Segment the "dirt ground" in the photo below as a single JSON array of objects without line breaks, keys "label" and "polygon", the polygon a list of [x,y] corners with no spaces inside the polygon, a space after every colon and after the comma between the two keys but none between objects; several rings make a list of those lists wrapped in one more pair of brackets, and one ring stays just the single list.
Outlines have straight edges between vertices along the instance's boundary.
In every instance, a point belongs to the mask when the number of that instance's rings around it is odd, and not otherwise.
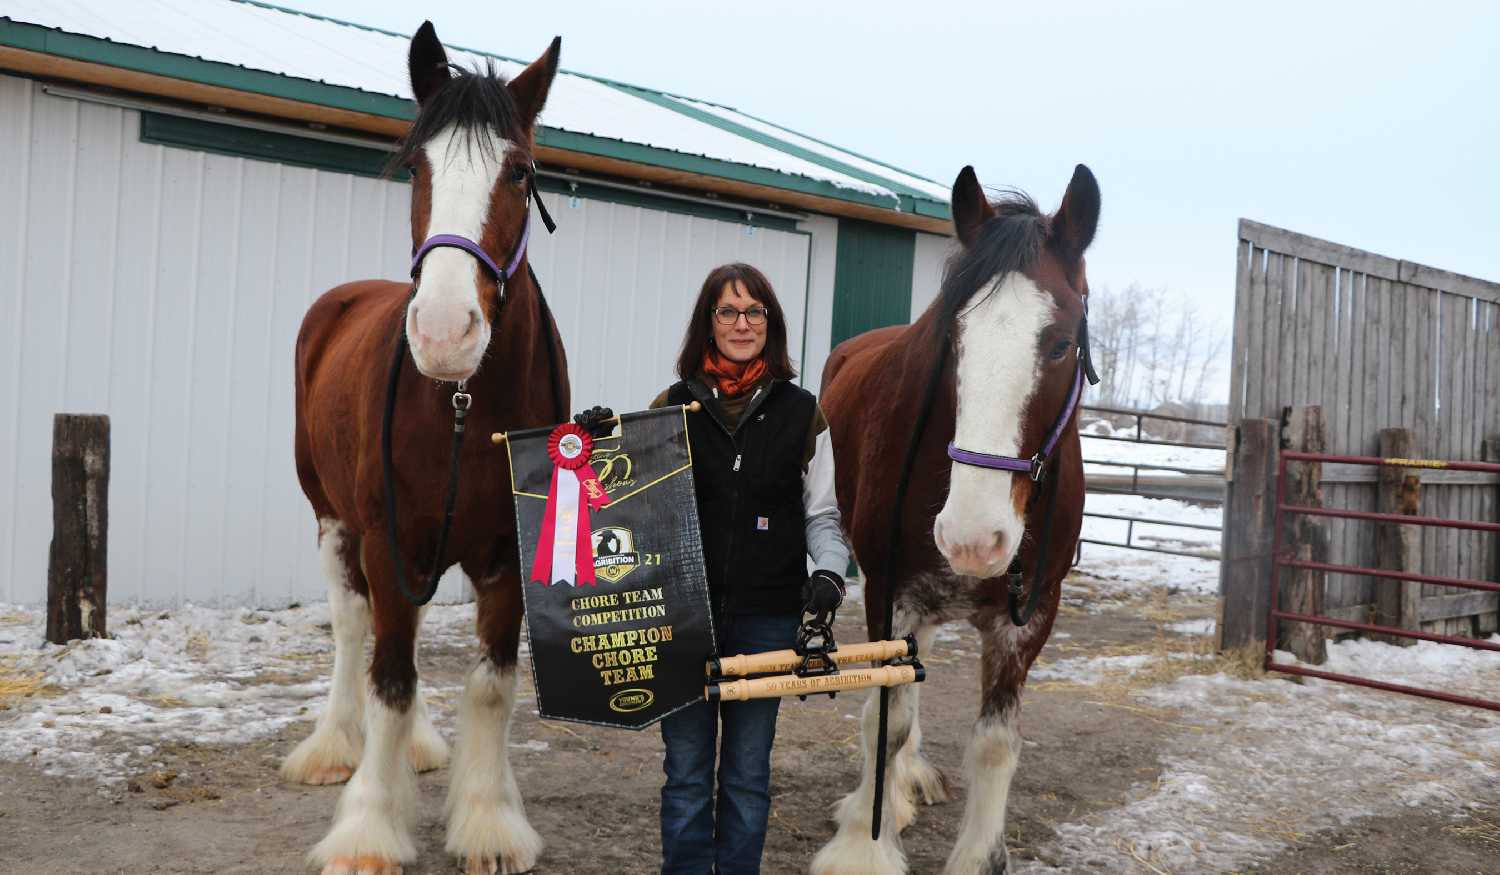
[{"label": "dirt ground", "polygon": [[[158,749],[124,787],[53,778],[25,765],[0,764],[0,871],[7,873],[257,873],[310,871],[302,858],[328,825],[339,788],[286,785],[276,775],[280,759],[312,727],[309,721],[248,746],[177,744]],[[1036,683],[1024,699],[1022,726],[1026,744],[1011,795],[1008,837],[1016,870],[1151,873],[1212,871],[1163,865],[1124,841],[1112,862],[1081,865],[1047,851],[1058,825],[1119,807],[1162,774],[1161,751],[1191,729],[1167,715],[1084,685]],[[653,871],[658,859],[657,814],[661,744],[657,730],[634,733],[540,721],[529,712],[529,684],[524,683],[511,752],[531,820],[548,844],[537,872],[626,875]],[[1500,873],[1499,790],[1465,819],[1416,809],[1396,816],[1361,819],[1332,830],[1304,832],[1294,820],[1281,825],[1285,850],[1252,871],[1278,873]],[[784,703],[774,759],[773,816],[764,862],[765,873],[798,873],[832,832],[827,812],[854,785],[858,763],[856,719],[862,694]],[[1205,598],[1162,594],[1121,599],[1102,611],[1065,610],[1043,660],[1097,652],[1147,652],[1161,644],[1163,611],[1174,620],[1210,617],[1213,605]],[[966,627],[925,659],[931,671],[923,691],[924,746],[931,760],[957,779],[976,706],[977,639]],[[956,801],[925,809],[903,838],[913,873],[940,873],[962,813],[962,788]],[[444,853],[441,808],[449,774],[441,770],[421,776],[420,860],[407,873],[449,873],[456,869]],[[472,649],[427,647],[420,658],[426,680],[456,686],[474,656]],[[445,732],[453,726],[440,700],[434,709]],[[843,640],[858,640],[856,629],[845,623]]]}]

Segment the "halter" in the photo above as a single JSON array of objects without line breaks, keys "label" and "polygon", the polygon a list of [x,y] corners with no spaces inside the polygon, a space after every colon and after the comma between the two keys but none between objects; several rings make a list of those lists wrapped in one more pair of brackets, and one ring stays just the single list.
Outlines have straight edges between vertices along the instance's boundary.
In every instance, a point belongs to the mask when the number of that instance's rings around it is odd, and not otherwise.
[{"label": "halter", "polygon": [[[400,591],[413,605],[422,606],[432,600],[446,567],[446,549],[453,518],[459,482],[460,458],[472,397],[467,391],[466,381],[459,381],[452,397],[454,420],[448,485],[433,569],[424,591],[419,594],[409,585],[405,563],[399,543],[392,454],[392,438],[395,403],[403,364],[409,350],[404,319],[396,338],[394,357],[389,373],[382,422],[381,458],[386,520],[386,534]],[[411,268],[413,297],[423,258],[433,249],[446,247],[460,249],[474,256],[494,277],[499,287],[500,305],[505,303],[505,285],[518,269],[526,252],[530,231],[530,206],[534,200],[548,233],[555,232],[556,225],[546,209],[535,186],[535,166],[529,176],[525,217],[520,235],[503,272],[477,242],[460,235],[441,234],[430,237],[414,250]],[[552,319],[539,283],[528,265],[528,272],[536,288],[542,316],[542,332],[552,373],[554,401],[559,417],[567,417],[562,402],[562,391],[556,381],[557,368],[552,329]]]},{"label": "halter", "polygon": [[1092,364],[1087,332],[1087,313],[1080,324],[1078,354],[1078,361],[1068,400],[1041,450],[1029,459],[960,449],[953,441],[947,445],[947,454],[953,461],[972,466],[1015,473],[1027,473],[1033,482],[1039,483],[1044,477],[1047,465],[1067,423],[1072,419],[1080,400],[1083,382],[1086,376],[1092,386],[1100,382]]},{"label": "halter", "polygon": [[415,280],[419,277],[422,260],[433,250],[439,248],[454,248],[469,253],[483,265],[499,285],[500,302],[504,302],[506,284],[518,269],[527,249],[530,233],[530,207],[534,200],[549,234],[555,230],[555,224],[540,198],[535,185],[535,170],[534,165],[528,177],[528,186],[525,215],[520,235],[514,247],[503,271],[491,257],[478,243],[464,236],[451,234],[440,234],[429,237],[414,251],[409,275]]}]

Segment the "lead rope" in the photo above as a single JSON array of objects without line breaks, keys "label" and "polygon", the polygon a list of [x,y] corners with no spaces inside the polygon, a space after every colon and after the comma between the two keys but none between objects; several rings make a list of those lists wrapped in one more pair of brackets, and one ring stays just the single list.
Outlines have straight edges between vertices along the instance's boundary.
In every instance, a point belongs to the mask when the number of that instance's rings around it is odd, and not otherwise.
[{"label": "lead rope", "polygon": [[[911,473],[922,435],[927,425],[946,361],[951,338],[945,333],[938,358],[925,388],[914,430],[910,439],[899,479],[894,503],[883,578],[885,582],[884,603],[884,640],[893,640],[894,588],[893,573],[899,565],[901,519]],[[887,761],[888,723],[890,688],[883,686],[880,691],[880,698],[874,797],[871,835],[873,840],[879,840],[881,827],[884,783]]]},{"label": "lead rope", "polygon": [[449,479],[444,506],[444,514],[431,576],[424,593],[418,596],[410,586],[399,544],[392,455],[392,438],[395,402],[399,380],[408,346],[404,330],[397,336],[395,356],[391,366],[382,421],[382,469],[387,538],[399,588],[405,597],[415,606],[425,606],[434,596],[446,567],[444,560],[456,502],[461,448],[465,434],[465,422],[473,397],[466,392],[466,381],[459,381],[451,401],[454,412],[454,428],[450,454]]}]

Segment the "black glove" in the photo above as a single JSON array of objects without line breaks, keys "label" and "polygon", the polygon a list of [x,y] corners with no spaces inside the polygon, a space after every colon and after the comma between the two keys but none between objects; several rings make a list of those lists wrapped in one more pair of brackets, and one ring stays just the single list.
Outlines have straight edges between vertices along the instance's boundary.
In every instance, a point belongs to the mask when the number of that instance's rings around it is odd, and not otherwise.
[{"label": "black glove", "polygon": [[832,571],[818,569],[811,574],[803,586],[804,613],[813,616],[818,623],[831,623],[834,613],[841,604],[845,594],[844,579]]},{"label": "black glove", "polygon": [[588,432],[593,437],[600,437],[608,434],[612,427],[603,424],[605,420],[614,419],[614,413],[609,407],[595,406],[583,412],[574,415],[573,421]]}]

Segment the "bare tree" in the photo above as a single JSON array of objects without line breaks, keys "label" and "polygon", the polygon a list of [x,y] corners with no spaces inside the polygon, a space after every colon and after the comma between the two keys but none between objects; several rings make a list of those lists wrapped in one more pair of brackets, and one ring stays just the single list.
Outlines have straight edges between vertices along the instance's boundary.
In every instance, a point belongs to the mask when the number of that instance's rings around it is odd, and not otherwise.
[{"label": "bare tree", "polygon": [[1206,322],[1192,305],[1182,303],[1160,289],[1147,289],[1133,283],[1120,293],[1103,286],[1090,293],[1090,343],[1102,380],[1098,397],[1102,405],[1150,408],[1165,404],[1200,405],[1210,401],[1205,395],[1217,371],[1218,361],[1227,342],[1227,334]]}]

